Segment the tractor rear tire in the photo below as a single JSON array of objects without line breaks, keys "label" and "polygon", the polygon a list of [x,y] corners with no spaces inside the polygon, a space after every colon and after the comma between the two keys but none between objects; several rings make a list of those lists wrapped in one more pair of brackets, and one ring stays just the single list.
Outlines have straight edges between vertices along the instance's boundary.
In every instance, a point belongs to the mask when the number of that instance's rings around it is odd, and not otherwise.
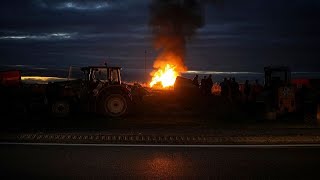
[{"label": "tractor rear tire", "polygon": [[109,94],[101,98],[99,105],[98,103],[98,111],[105,116],[110,117],[112,117],[116,118],[125,116],[128,112],[128,109],[129,103],[127,99],[124,95],[120,94]]}]

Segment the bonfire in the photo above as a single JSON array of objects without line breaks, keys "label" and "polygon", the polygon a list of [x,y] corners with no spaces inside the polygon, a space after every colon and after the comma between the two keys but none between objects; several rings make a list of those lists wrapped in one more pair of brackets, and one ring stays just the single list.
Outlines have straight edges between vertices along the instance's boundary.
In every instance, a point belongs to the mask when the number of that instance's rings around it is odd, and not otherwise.
[{"label": "bonfire", "polygon": [[153,72],[153,76],[151,81],[149,85],[151,86],[149,87],[153,87],[153,86],[158,84],[159,87],[159,85],[163,88],[165,88],[172,87],[174,85],[177,75],[178,77],[180,73],[176,71],[176,67],[175,66],[170,64],[166,64],[165,67],[159,69]]}]

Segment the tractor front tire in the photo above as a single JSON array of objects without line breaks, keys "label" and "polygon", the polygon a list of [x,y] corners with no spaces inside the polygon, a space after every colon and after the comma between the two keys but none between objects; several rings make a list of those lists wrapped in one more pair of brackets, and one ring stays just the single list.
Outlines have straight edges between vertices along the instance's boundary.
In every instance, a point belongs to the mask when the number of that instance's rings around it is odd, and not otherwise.
[{"label": "tractor front tire", "polygon": [[70,115],[70,103],[68,101],[62,100],[58,100],[53,103],[51,107],[51,111],[54,117],[62,118],[66,117]]},{"label": "tractor front tire", "polygon": [[110,117],[116,117],[114,118],[122,117],[128,113],[128,103],[129,103],[127,99],[124,95],[120,94],[109,94],[101,98],[99,105],[98,103],[98,108],[99,112],[105,116]]},{"label": "tractor front tire", "polygon": [[309,125],[313,125],[316,124],[317,120],[317,106],[314,104],[305,104],[304,106],[303,115],[303,119],[305,123]]}]

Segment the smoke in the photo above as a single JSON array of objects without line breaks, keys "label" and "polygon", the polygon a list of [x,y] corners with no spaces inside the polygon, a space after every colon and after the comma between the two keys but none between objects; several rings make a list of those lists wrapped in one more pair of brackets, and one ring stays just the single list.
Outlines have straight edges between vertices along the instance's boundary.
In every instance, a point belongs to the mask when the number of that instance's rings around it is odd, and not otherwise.
[{"label": "smoke", "polygon": [[198,0],[154,0],[150,5],[150,10],[151,18],[150,16],[149,26],[151,27],[153,35],[155,48],[161,52],[154,63],[154,68],[158,68],[163,67],[167,62],[176,66],[178,71],[185,71],[186,69],[184,62],[186,50],[186,44],[188,40],[195,34],[197,29],[202,27],[204,23],[203,3]]}]

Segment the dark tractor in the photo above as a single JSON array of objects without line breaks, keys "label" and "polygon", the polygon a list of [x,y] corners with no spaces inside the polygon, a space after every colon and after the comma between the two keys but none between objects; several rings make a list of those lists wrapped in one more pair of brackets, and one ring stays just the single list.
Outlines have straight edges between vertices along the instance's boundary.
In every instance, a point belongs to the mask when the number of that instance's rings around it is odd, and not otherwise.
[{"label": "dark tractor", "polygon": [[94,66],[80,68],[84,75],[83,79],[72,80],[61,82],[48,83],[47,92],[47,97],[52,113],[56,116],[64,117],[68,115],[72,112],[92,112],[101,114],[110,117],[121,117],[127,114],[132,100],[130,91],[128,87],[121,83],[120,67]]},{"label": "dark tractor", "polygon": [[296,102],[295,91],[296,91],[295,87],[291,85],[291,72],[289,68],[287,67],[282,66],[278,67],[273,67],[269,66],[264,68],[265,74],[265,85],[264,83],[265,92],[267,95],[265,98],[265,104],[267,107],[267,111],[270,112],[274,112],[278,115],[284,114],[288,112],[292,112],[296,111]]},{"label": "dark tractor", "polygon": [[[290,114],[296,116],[302,115],[304,120],[309,123],[314,123],[317,119],[317,106],[319,106],[319,80],[315,79],[307,79],[302,78],[298,79],[291,79],[291,72],[289,68],[284,66],[276,67],[269,66],[264,68],[265,74],[265,85],[264,90],[260,96],[257,100],[264,104],[268,119],[275,119],[278,117],[288,116]],[[319,109],[318,112],[319,115]]]}]

